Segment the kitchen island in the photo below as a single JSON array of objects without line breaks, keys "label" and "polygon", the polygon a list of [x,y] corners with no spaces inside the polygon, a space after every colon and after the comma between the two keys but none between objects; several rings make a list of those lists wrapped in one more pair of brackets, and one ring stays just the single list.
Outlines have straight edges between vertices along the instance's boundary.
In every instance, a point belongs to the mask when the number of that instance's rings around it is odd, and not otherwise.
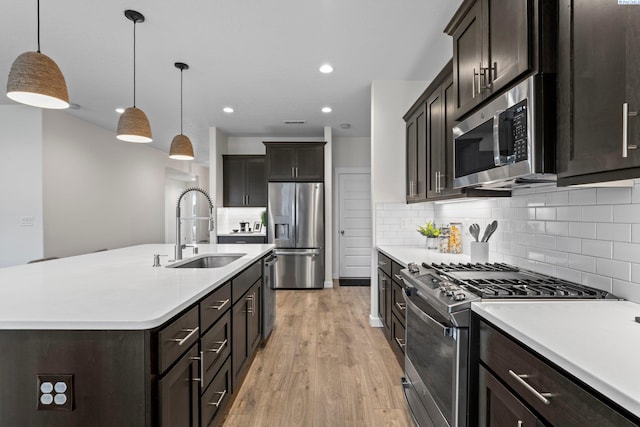
[{"label": "kitchen island", "polygon": [[[241,257],[221,268],[167,268],[167,257],[161,257],[162,267],[153,267],[155,254],[173,256],[173,245],[153,244],[138,246],[26,265],[0,269],[0,382],[3,386],[0,395],[0,425],[93,426],[125,425],[130,426],[175,425],[197,425],[200,416],[209,423],[216,415],[211,413],[223,408],[232,392],[232,385],[239,386],[255,348],[255,329],[262,276],[262,258],[271,252],[273,245],[199,245],[200,254],[237,254]],[[222,391],[212,390],[220,382],[224,383]],[[206,401],[200,414],[199,397]],[[239,330],[231,331],[232,317]],[[217,360],[210,355],[224,355]]]}]

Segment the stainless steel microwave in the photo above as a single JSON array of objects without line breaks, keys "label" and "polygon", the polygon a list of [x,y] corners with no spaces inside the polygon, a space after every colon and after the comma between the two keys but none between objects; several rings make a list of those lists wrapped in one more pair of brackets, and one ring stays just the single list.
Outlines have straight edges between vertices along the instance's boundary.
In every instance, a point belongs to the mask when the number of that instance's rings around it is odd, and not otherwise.
[{"label": "stainless steel microwave", "polygon": [[454,188],[474,187],[508,190],[517,186],[547,184],[556,182],[555,168],[555,80],[553,75],[535,74],[507,90],[453,128],[454,160]]}]

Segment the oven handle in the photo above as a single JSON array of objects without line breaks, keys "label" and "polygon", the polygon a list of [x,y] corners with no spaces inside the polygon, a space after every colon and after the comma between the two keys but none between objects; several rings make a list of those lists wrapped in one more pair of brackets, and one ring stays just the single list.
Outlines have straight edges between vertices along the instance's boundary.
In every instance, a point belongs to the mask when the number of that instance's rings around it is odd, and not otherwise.
[{"label": "oven handle", "polygon": [[426,323],[435,329],[442,331],[443,336],[448,337],[452,337],[455,341],[456,337],[455,328],[446,326],[437,321],[427,314],[422,311],[416,304],[411,301],[411,297],[407,294],[407,290],[403,288],[403,295],[406,303],[406,307],[411,310],[417,315]]}]

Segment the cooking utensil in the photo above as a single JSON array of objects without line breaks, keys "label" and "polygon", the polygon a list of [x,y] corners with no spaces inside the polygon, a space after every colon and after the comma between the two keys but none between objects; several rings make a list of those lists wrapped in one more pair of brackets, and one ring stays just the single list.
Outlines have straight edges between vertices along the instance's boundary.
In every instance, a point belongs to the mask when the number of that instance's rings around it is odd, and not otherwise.
[{"label": "cooking utensil", "polygon": [[469,226],[469,230],[470,234],[474,237],[476,242],[478,242],[480,230],[480,226],[477,224],[475,223]]},{"label": "cooking utensil", "polygon": [[482,238],[481,242],[487,242],[488,240],[495,231],[497,229],[498,223],[495,219],[493,222],[486,226],[485,232]]}]

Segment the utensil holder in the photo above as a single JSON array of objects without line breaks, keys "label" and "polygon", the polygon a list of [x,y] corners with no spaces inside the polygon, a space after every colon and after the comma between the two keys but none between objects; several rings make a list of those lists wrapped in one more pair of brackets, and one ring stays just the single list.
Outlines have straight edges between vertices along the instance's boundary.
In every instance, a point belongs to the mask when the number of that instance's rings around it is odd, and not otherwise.
[{"label": "utensil holder", "polygon": [[470,259],[471,263],[484,263],[488,262],[489,246],[488,242],[478,242],[474,241],[470,243]]}]

